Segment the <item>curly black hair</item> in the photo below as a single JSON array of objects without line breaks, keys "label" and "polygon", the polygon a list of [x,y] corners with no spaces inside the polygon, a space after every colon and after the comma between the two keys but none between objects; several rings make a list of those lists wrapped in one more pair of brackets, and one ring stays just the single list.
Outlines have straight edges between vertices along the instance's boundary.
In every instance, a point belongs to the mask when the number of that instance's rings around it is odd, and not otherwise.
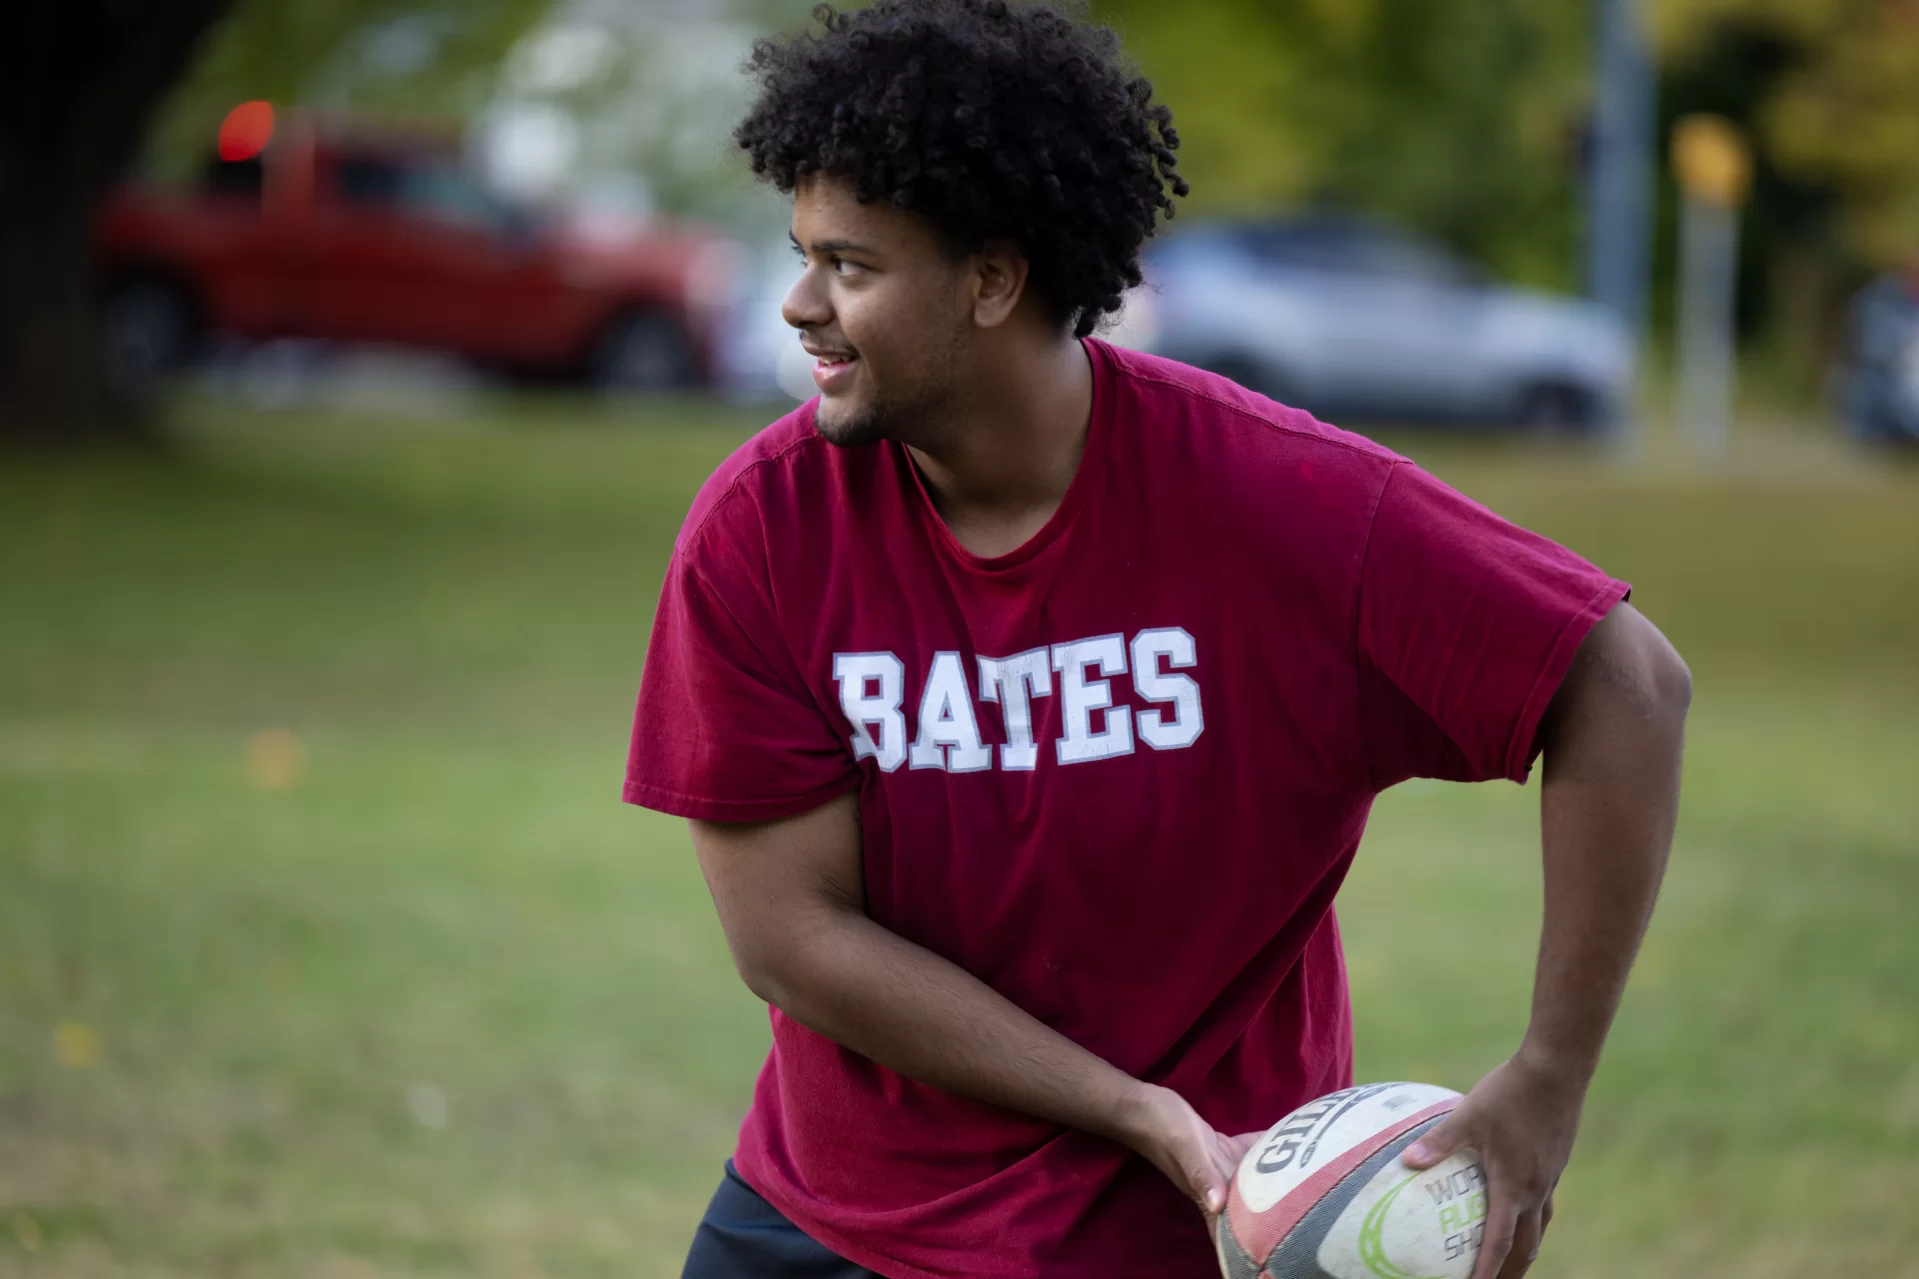
[{"label": "curly black hair", "polygon": [[734,134],[757,175],[787,194],[813,174],[847,181],[861,202],[883,201],[928,218],[957,256],[972,253],[992,238],[1011,238],[1028,259],[1031,285],[1081,337],[1120,306],[1122,291],[1140,283],[1139,251],[1162,213],[1169,218],[1189,187],[1176,171],[1177,134],[1169,107],[1152,102],[1152,86],[1124,60],[1116,32],[1078,19],[1076,5],[992,0],[879,0],[867,9],[842,13],[823,3],[812,11],[822,30],[757,41],[745,69],[760,81],[760,97]]}]

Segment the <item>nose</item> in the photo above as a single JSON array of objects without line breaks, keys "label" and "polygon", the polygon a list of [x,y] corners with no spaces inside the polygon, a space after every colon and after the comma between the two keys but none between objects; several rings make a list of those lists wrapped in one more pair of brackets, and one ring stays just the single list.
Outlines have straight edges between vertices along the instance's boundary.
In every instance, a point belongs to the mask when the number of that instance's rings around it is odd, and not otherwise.
[{"label": "nose", "polygon": [[791,288],[782,302],[781,313],[785,322],[797,330],[824,328],[833,317],[825,290],[818,279],[818,274],[809,266]]}]

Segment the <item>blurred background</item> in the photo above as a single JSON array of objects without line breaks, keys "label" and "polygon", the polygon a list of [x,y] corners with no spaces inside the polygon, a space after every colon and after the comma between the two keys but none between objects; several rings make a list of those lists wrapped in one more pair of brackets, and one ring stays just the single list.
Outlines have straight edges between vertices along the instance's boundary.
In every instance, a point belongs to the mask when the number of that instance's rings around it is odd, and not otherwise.
[{"label": "blurred background", "polygon": [[[0,1275],[675,1275],[766,1047],[764,1011],[735,979],[681,825],[616,802],[632,697],[670,541],[699,482],[744,438],[812,389],[777,302],[795,274],[782,200],[755,187],[728,138],[751,93],[737,68],[755,36],[804,23],[806,4],[776,0],[28,0],[10,22],[0,113]],[[1175,112],[1193,190],[1109,337],[1203,365],[1385,440],[1477,498],[1628,578],[1696,676],[1685,807],[1667,889],[1594,1091],[1538,1276],[1919,1275],[1919,468],[1919,8],[1902,0],[1106,0],[1096,4]],[[1512,1049],[1524,1024],[1538,914],[1536,799],[1528,790],[1410,783],[1384,795],[1341,905],[1364,1078],[1421,1078],[1463,1089]]]}]

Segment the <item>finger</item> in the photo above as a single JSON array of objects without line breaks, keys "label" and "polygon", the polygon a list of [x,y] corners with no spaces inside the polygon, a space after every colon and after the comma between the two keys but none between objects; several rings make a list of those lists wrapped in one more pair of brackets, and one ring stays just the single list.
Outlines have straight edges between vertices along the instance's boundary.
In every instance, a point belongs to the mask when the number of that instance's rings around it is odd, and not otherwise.
[{"label": "finger", "polygon": [[1454,1114],[1449,1114],[1403,1151],[1400,1157],[1403,1164],[1409,1168],[1420,1170],[1433,1166],[1448,1156],[1464,1142],[1454,1123]]},{"label": "finger", "polygon": [[1518,1210],[1495,1186],[1489,1186],[1489,1202],[1481,1248],[1470,1279],[1497,1279],[1512,1247],[1517,1226]]},{"label": "finger", "polygon": [[1228,1137],[1222,1135],[1222,1144],[1229,1158],[1230,1169],[1236,1170],[1247,1154],[1263,1135],[1264,1131],[1254,1131]]},{"label": "finger", "polygon": [[1210,1170],[1205,1202],[1207,1212],[1215,1216],[1224,1211],[1226,1207],[1230,1174],[1223,1174],[1215,1168]]},{"label": "finger", "polygon": [[1225,1208],[1227,1176],[1220,1171],[1217,1160],[1205,1151],[1193,1151],[1186,1157],[1184,1166],[1190,1194],[1201,1209],[1210,1216],[1216,1215]]},{"label": "finger", "polygon": [[1536,1258],[1543,1229],[1539,1210],[1520,1214],[1515,1224],[1511,1246],[1504,1264],[1499,1272],[1500,1279],[1522,1279]]},{"label": "finger", "polygon": [[1556,1192],[1556,1181],[1554,1187],[1549,1191],[1541,1209],[1541,1219],[1540,1226],[1542,1238],[1545,1230],[1551,1223],[1554,1213],[1554,1196]]}]

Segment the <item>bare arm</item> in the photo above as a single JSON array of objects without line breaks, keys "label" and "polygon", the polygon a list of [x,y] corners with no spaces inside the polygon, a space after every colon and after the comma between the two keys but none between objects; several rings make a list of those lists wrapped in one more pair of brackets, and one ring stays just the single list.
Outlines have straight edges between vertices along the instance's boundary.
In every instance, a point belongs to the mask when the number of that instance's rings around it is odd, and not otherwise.
[{"label": "bare arm", "polygon": [[1629,605],[1621,605],[1594,629],[1541,727],[1544,767],[1541,808],[1545,892],[1544,921],[1531,1019],[1521,1052],[1585,1084],[1592,1074],[1653,908],[1677,822],[1685,718],[1691,697],[1690,672],[1656,628]]},{"label": "bare arm", "polygon": [[1202,1206],[1216,1211],[1241,1147],[1214,1133],[1174,1092],[1136,1080],[1036,1019],[967,971],[875,923],[865,912],[856,800],[848,795],[802,816],[763,824],[690,822],[695,847],[738,970],[752,992],[805,1026],[908,1077],[950,1091],[1120,1142],[1153,1161]]},{"label": "bare arm", "polygon": [[1688,668],[1656,628],[1630,605],[1620,604],[1587,635],[1540,728],[1544,767],[1541,801],[1545,893],[1543,926],[1530,1024],[1517,1054],[1479,1084],[1447,1121],[1408,1154],[1407,1163],[1425,1167],[1456,1148],[1472,1147],[1486,1164],[1489,1188],[1485,1241],[1474,1279],[1517,1279],[1529,1266],[1551,1212],[1551,1193],[1569,1156],[1585,1094],[1656,898],[1677,819],[1684,726],[1691,690]]}]

